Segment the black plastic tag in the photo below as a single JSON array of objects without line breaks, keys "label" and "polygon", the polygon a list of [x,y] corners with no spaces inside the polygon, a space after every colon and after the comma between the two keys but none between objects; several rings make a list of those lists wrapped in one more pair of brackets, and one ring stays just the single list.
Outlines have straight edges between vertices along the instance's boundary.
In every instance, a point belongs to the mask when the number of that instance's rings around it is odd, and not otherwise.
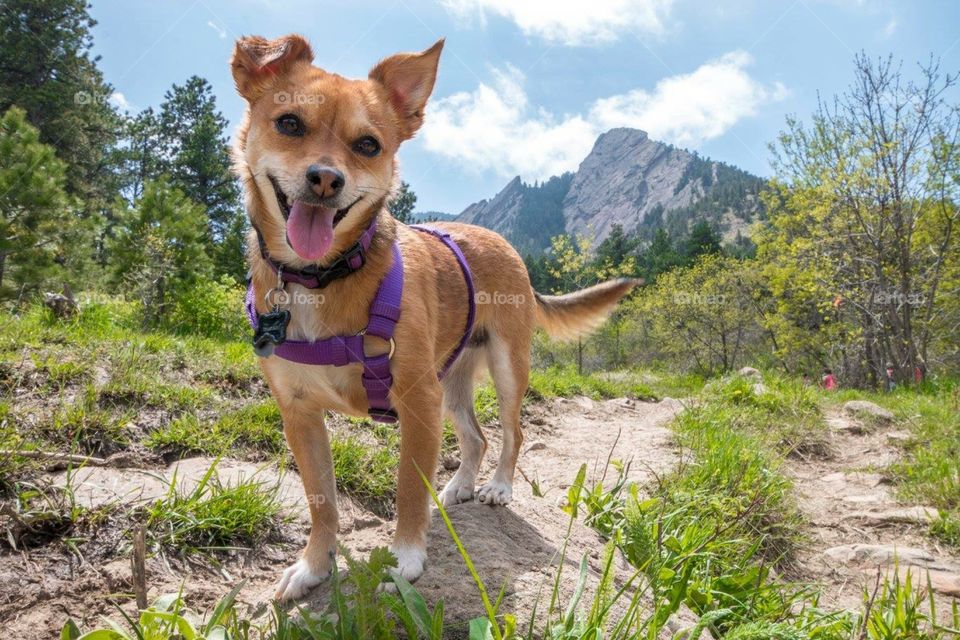
[{"label": "black plastic tag", "polygon": [[291,315],[289,310],[274,310],[267,313],[258,315],[257,327],[253,339],[254,351],[258,357],[268,357],[273,354],[274,348],[286,341],[286,329],[290,321]]}]

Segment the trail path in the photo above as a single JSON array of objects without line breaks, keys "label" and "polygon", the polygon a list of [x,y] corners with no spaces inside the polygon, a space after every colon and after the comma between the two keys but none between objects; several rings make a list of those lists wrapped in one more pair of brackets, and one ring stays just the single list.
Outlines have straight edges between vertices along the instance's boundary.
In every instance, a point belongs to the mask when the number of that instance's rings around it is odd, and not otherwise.
[{"label": "trail path", "polygon": [[[495,595],[504,584],[507,592],[501,610],[524,620],[536,603],[546,608],[570,518],[559,506],[580,465],[587,462],[590,481],[600,480],[608,459],[633,460],[630,477],[642,481],[670,469],[677,459],[668,422],[683,406],[676,400],[646,403],[620,399],[597,402],[584,398],[549,400],[529,407],[524,418],[525,440],[511,504],[506,508],[469,503],[450,508],[449,514],[489,591]],[[0,555],[0,618],[9,634],[25,639],[55,637],[68,615],[87,628],[103,615],[118,617],[108,602],[110,594],[130,593],[130,572],[123,531],[119,529],[98,544],[101,553],[79,560],[55,544],[23,554]],[[178,590],[182,583],[190,605],[199,610],[207,608],[241,579],[247,580],[239,600],[252,606],[266,601],[281,570],[296,559],[309,527],[297,477],[291,473],[282,478],[281,496],[294,521],[284,525],[289,541],[250,553],[237,552],[212,569],[209,564],[159,556],[148,559],[149,598]],[[416,586],[432,604],[442,596],[453,637],[467,634],[466,621],[483,614],[477,591],[440,518],[434,517],[430,533],[428,570]],[[128,506],[157,496],[165,489],[155,476],[177,477],[188,483],[201,478],[212,460],[196,457],[159,470],[92,468],[79,471],[76,495],[81,504],[94,506],[117,500]],[[341,496],[341,543],[361,558],[373,548],[389,544],[394,525]],[[600,574],[602,542],[598,534],[575,521],[569,539],[561,589],[564,605],[575,587],[579,560],[587,555],[593,576]],[[242,460],[221,461],[221,479],[225,481],[259,472],[266,481],[276,477],[275,471]],[[480,479],[489,477],[500,443],[499,427],[484,428],[491,446]],[[301,605],[321,607],[329,592],[321,585]],[[618,559],[614,579],[621,584],[634,572],[624,561]],[[439,486],[453,473],[441,467]],[[542,497],[535,497],[531,482],[538,484]]]},{"label": "trail path", "polygon": [[960,597],[960,559],[926,534],[930,521],[937,516],[936,510],[923,505],[903,504],[894,495],[894,490],[883,470],[900,455],[896,444],[908,440],[911,435],[893,422],[893,417],[875,405],[864,407],[864,403],[853,403],[854,411],[848,410],[849,404],[843,409],[831,411],[827,417],[832,455],[826,458],[790,462],[789,469],[795,481],[798,501],[809,522],[807,544],[802,548],[798,561],[804,578],[823,585],[822,606],[856,609],[862,605],[863,588],[874,589],[878,573],[890,576],[898,564],[901,576],[912,571],[914,585],[926,585],[928,571],[940,614],[948,614],[950,599]]}]

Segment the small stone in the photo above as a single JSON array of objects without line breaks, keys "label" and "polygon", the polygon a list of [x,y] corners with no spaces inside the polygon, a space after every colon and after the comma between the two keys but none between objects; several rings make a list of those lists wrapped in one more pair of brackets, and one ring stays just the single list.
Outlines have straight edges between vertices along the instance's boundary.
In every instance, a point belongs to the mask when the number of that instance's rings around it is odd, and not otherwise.
[{"label": "small stone", "polygon": [[524,453],[528,453],[532,451],[536,451],[545,450],[547,447],[545,443],[539,441],[530,444],[526,449]]},{"label": "small stone", "polygon": [[854,512],[845,516],[843,520],[855,520],[866,524],[875,526],[891,524],[910,524],[923,525],[928,524],[939,517],[938,511],[934,508],[923,506],[912,506],[879,511],[868,511]]},{"label": "small stone", "polygon": [[887,441],[891,443],[902,444],[908,442],[912,439],[912,435],[910,433],[902,431],[891,431],[886,434]]},{"label": "small stone", "polygon": [[756,382],[752,387],[753,394],[757,396],[765,394],[767,390],[766,386],[761,382]]},{"label": "small stone", "polygon": [[738,372],[739,375],[745,377],[761,377],[760,371],[755,368],[747,366],[743,366]]},{"label": "small stone", "polygon": [[442,463],[444,469],[449,471],[458,469],[460,465],[460,460],[455,456],[451,455],[443,456]]},{"label": "small stone", "polygon": [[362,516],[354,519],[354,528],[357,530],[380,526],[383,522],[381,519],[375,516]]},{"label": "small stone", "polygon": [[850,416],[882,423],[891,423],[894,419],[894,415],[889,411],[870,401],[859,400],[847,401],[843,406],[843,411]]}]

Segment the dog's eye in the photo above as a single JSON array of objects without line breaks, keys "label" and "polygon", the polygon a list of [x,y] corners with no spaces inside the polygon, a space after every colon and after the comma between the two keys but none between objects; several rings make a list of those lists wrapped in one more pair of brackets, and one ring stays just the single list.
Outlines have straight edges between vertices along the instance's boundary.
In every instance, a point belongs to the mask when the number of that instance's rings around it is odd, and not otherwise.
[{"label": "dog's eye", "polygon": [[358,153],[367,157],[374,157],[380,152],[381,147],[378,141],[374,138],[370,136],[364,136],[353,143],[353,150]]},{"label": "dog's eye", "polygon": [[290,136],[303,136],[305,132],[305,128],[303,122],[296,116],[292,114],[285,114],[276,119],[276,129],[282,134]]}]

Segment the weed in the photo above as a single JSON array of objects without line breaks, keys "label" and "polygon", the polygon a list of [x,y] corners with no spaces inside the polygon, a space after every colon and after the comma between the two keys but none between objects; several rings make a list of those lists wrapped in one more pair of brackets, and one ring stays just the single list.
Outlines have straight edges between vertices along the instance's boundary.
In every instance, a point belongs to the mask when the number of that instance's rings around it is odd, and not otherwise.
[{"label": "weed", "polygon": [[259,481],[253,478],[239,480],[234,484],[222,484],[217,474],[218,461],[212,464],[204,476],[192,487],[183,487],[175,474],[169,482],[166,494],[144,508],[147,530],[155,544],[183,551],[208,550],[239,545],[254,546],[265,541],[277,533],[282,508],[278,495],[278,484]]}]

